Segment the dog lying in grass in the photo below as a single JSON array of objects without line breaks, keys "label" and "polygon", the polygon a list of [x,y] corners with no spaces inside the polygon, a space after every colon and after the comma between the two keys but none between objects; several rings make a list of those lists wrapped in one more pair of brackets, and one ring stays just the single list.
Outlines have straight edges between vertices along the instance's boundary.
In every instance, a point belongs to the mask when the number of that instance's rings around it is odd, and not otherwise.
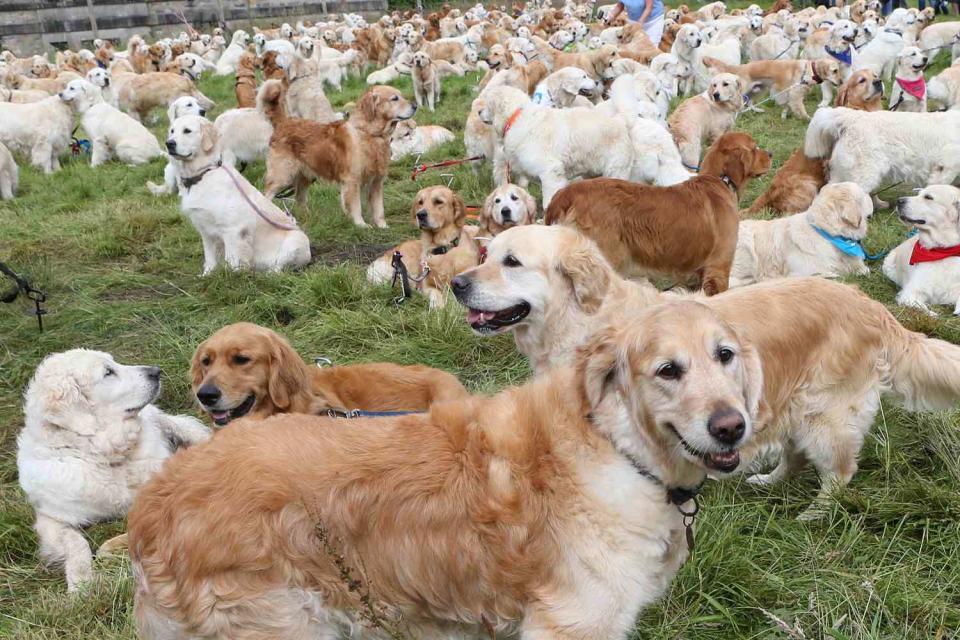
[{"label": "dog lying in grass", "polygon": [[197,347],[191,362],[192,391],[201,409],[210,416],[216,427],[221,428],[242,417],[264,419],[279,413],[302,413],[321,415],[330,410],[345,412],[356,410],[379,412],[404,411],[426,411],[434,403],[464,397],[466,391],[454,375],[426,366],[403,366],[387,363],[371,363],[325,367],[308,367],[285,338],[268,328],[249,323],[236,323],[221,328]]},{"label": "dog lying in grass", "polygon": [[531,637],[628,639],[638,613],[664,593],[690,551],[683,514],[709,470],[736,467],[739,448],[751,440],[763,380],[753,345],[705,306],[688,300],[639,311],[601,330],[577,355],[577,365],[490,397],[472,397],[436,405],[426,414],[349,421],[302,415],[281,415],[263,422],[243,421],[221,433],[206,446],[179,454],[139,498],[129,517],[131,552],[137,584],[135,609],[141,638],[245,635],[253,619],[260,637],[339,637],[342,624],[359,624],[360,597],[385,614],[380,625],[413,637],[479,637],[485,628]]}]

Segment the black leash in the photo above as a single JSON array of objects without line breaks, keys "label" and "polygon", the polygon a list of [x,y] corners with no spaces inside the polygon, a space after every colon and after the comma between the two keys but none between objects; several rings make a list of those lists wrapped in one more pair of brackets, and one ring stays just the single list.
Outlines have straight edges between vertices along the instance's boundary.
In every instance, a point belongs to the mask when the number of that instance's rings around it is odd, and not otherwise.
[{"label": "black leash", "polygon": [[34,302],[35,308],[34,314],[37,318],[39,330],[43,332],[43,326],[42,317],[48,312],[41,306],[46,300],[46,294],[30,285],[29,281],[12,270],[9,266],[0,261],[0,272],[14,280],[16,284],[16,288],[0,297],[0,302],[7,303],[13,303],[21,293],[26,297]]},{"label": "black leash", "polygon": [[395,286],[399,279],[401,287],[401,295],[395,299],[395,304],[401,304],[407,300],[412,294],[409,275],[406,267],[402,259],[402,255],[400,251],[395,251],[392,258],[392,266],[394,270],[393,278],[391,283],[391,287]]}]

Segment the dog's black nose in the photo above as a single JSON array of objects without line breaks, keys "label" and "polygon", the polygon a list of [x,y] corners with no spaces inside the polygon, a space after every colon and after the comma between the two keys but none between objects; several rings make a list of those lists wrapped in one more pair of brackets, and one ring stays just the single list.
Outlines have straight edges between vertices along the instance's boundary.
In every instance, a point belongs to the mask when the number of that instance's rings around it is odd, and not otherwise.
[{"label": "dog's black nose", "polygon": [[209,406],[216,404],[222,396],[221,391],[215,386],[211,384],[204,384],[196,391],[196,396],[202,405]]},{"label": "dog's black nose", "polygon": [[415,213],[417,221],[426,221],[426,220],[428,216],[428,212],[425,210],[420,210]]},{"label": "dog's black nose", "polygon": [[161,374],[161,368],[153,366],[149,366],[144,368],[147,377],[152,380],[159,381]]},{"label": "dog's black nose", "polygon": [[170,139],[168,140],[167,140],[165,144],[168,151],[169,152],[174,152],[176,148],[176,143],[174,140]]},{"label": "dog's black nose", "polygon": [[506,221],[511,219],[512,212],[510,208],[508,207],[503,207],[501,210],[501,214],[502,218]]},{"label": "dog's black nose", "polygon": [[879,79],[875,79],[873,82],[873,86],[877,88],[881,88],[882,86],[882,81]]},{"label": "dog's black nose", "polygon": [[713,95],[713,97],[715,101],[719,101],[721,96],[719,92],[714,92]]},{"label": "dog's black nose", "polygon": [[707,425],[709,434],[718,441],[724,444],[732,445],[737,443],[741,439],[746,427],[745,421],[741,413],[733,408],[728,408],[716,410],[709,418]]},{"label": "dog's black nose", "polygon": [[453,278],[450,284],[455,296],[459,297],[461,295],[466,293],[469,289],[471,285],[471,280],[467,277],[461,275]]},{"label": "dog's black nose", "polygon": [[199,115],[203,117],[204,116],[206,115],[206,110],[204,109],[200,109],[199,111]]}]

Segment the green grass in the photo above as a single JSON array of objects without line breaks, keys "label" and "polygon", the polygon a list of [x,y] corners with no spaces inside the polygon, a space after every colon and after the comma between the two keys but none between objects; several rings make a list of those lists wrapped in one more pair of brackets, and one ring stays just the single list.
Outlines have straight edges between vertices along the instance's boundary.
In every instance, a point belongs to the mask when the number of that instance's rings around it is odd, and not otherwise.
[{"label": "green grass", "polygon": [[[285,333],[304,357],[328,356],[338,363],[382,360],[433,365],[456,373],[473,391],[490,392],[526,380],[530,371],[508,337],[482,340],[469,334],[456,303],[439,312],[429,312],[422,297],[397,307],[389,288],[370,288],[363,279],[366,262],[387,246],[417,234],[409,219],[409,205],[418,187],[449,180],[437,170],[410,181],[412,159],[392,164],[385,198],[389,230],[355,229],[339,210],[336,187],[313,186],[307,212],[299,217],[314,246],[317,262],[303,272],[268,275],[220,271],[201,279],[201,241],[172,198],[154,199],[143,184],[161,177],[163,161],[135,169],[112,163],[95,170],[82,158],[68,161],[61,172],[48,178],[22,163],[20,198],[0,205],[0,256],[50,294],[45,333],[39,333],[24,301],[0,306],[0,638],[132,638],[130,569],[124,560],[96,560],[97,581],[83,597],[67,597],[62,575],[39,565],[29,509],[16,482],[15,437],[22,425],[21,394],[34,368],[46,354],[80,346],[111,351],[120,361],[161,365],[165,388],[158,404],[168,411],[193,413],[186,371],[195,345],[224,324],[247,319]],[[815,494],[816,480],[811,470],[776,489],[756,489],[736,480],[708,485],[698,526],[696,550],[661,604],[646,611],[637,625],[637,638],[675,639],[788,638],[767,613],[804,632],[806,638],[954,638],[960,626],[960,437],[957,413],[911,415],[886,404],[863,450],[860,472],[823,521],[803,524],[794,519]],[[938,320],[893,305],[895,290],[874,265],[870,276],[850,280],[887,305],[906,326],[960,343],[960,322],[944,307]],[[774,153],[775,168],[802,142],[805,122],[780,120],[778,108],[762,114],[745,113],[738,124]],[[418,115],[420,124],[439,123],[461,134],[477,78],[447,79],[438,112]],[[487,169],[478,177],[466,166],[443,171],[468,203],[479,204],[492,187]],[[897,244],[906,232],[889,210],[874,217],[867,246],[873,252]],[[213,117],[234,104],[232,78],[204,79],[200,89],[219,103]],[[87,535],[94,547],[124,529],[119,523],[91,527]],[[365,85],[354,79],[330,99],[338,106],[357,99]],[[464,156],[459,139],[432,154],[428,160]],[[743,203],[746,207],[765,187],[769,179],[752,184]],[[249,179],[262,186],[263,163],[247,169]],[[888,199],[908,191],[901,188],[884,194]],[[408,78],[397,83],[411,97]],[[811,113],[819,95],[809,96]]]}]

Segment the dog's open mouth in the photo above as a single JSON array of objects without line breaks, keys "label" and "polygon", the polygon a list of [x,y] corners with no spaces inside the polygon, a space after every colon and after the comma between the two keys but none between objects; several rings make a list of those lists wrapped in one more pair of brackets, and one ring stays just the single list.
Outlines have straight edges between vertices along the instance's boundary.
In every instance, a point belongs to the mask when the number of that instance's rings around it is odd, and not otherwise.
[{"label": "dog's open mouth", "polygon": [[256,399],[255,394],[250,394],[241,404],[234,408],[226,411],[220,411],[210,410],[209,412],[215,424],[221,427],[226,425],[231,421],[242,417],[250,411],[255,403]]},{"label": "dog's open mouth", "polygon": [[739,466],[741,459],[738,449],[731,449],[723,451],[707,452],[703,452],[689,445],[679,433],[673,424],[667,422],[667,427],[672,431],[686,451],[691,455],[700,459],[707,468],[726,473],[732,472]]},{"label": "dog's open mouth", "polygon": [[590,97],[594,94],[592,89],[580,88],[578,94],[585,97]]},{"label": "dog's open mouth", "polygon": [[904,222],[915,225],[924,225],[927,221],[924,219],[914,219],[907,217],[904,213],[899,213],[899,218]]},{"label": "dog's open mouth", "polygon": [[516,305],[497,311],[485,311],[469,307],[467,314],[467,321],[473,330],[480,333],[491,333],[518,323],[528,315],[531,309],[530,304],[524,301]]}]

